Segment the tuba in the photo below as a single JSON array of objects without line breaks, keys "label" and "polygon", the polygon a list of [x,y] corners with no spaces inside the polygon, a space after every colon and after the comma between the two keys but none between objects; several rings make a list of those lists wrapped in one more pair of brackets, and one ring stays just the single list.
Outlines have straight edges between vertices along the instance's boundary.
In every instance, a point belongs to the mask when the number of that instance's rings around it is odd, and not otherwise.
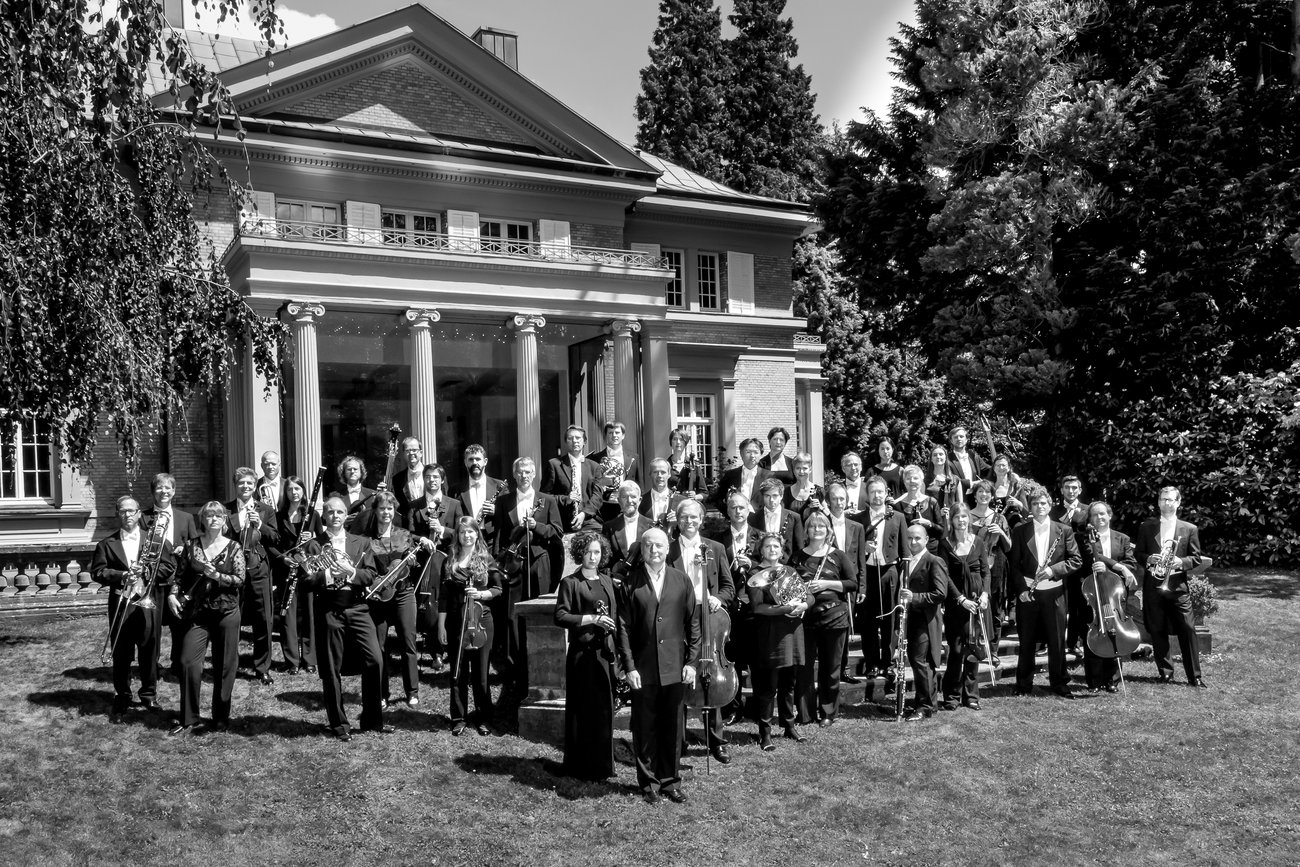
[{"label": "tuba", "polygon": [[803,599],[808,592],[807,584],[801,579],[795,569],[785,565],[763,568],[750,577],[747,582],[747,586],[758,589],[767,589],[777,606],[791,605]]}]

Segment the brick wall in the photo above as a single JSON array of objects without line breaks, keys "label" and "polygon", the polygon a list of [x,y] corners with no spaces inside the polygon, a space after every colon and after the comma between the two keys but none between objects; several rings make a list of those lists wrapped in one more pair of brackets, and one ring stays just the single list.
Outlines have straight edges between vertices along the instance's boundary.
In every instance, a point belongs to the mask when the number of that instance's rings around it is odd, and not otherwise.
[{"label": "brick wall", "polygon": [[391,129],[411,133],[430,133],[465,139],[477,139],[505,143],[532,144],[517,132],[445,84],[431,73],[428,68],[413,60],[406,61],[328,92],[316,94],[283,110],[288,114],[367,128]]},{"label": "brick wall", "polygon": [[772,360],[741,357],[736,367],[735,406],[737,443],[753,435],[765,443],[768,430],[777,425],[785,427],[791,434],[792,439],[787,448],[787,455],[793,455],[797,443],[794,364],[793,360]]},{"label": "brick wall", "polygon": [[754,326],[746,321],[746,317],[718,314],[718,325],[699,324],[675,322],[671,324],[670,339],[675,343],[691,344],[740,342],[756,349],[776,349],[789,350],[792,346],[792,336],[788,329]]},{"label": "brick wall", "polygon": [[225,188],[214,188],[209,196],[196,197],[192,214],[197,226],[201,238],[211,242],[211,255],[214,262],[219,259],[235,236],[237,212]]},{"label": "brick wall", "polygon": [[604,225],[580,223],[571,223],[570,228],[571,244],[578,246],[586,246],[610,249],[625,249],[623,230],[622,225]]},{"label": "brick wall", "polygon": [[792,260],[788,257],[777,257],[754,255],[754,292],[756,309],[766,310],[789,311],[792,306]]}]

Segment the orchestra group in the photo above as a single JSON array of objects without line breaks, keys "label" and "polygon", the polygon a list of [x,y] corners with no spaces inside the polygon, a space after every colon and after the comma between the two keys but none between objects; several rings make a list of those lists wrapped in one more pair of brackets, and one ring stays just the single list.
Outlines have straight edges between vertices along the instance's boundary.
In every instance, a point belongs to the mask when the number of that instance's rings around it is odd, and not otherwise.
[{"label": "orchestra group", "polygon": [[[1085,684],[1095,692],[1116,692],[1136,621],[1152,648],[1160,682],[1174,679],[1169,635],[1177,637],[1187,684],[1203,688],[1187,585],[1201,554],[1196,526],[1178,518],[1180,491],[1169,486],[1158,491],[1159,517],[1144,521],[1133,539],[1111,526],[1112,508],[1101,500],[1085,503],[1077,476],[1061,480],[1059,501],[1041,485],[1015,475],[1010,458],[996,453],[991,464],[968,447],[968,429],[956,426],[921,466],[895,464],[893,444],[881,440],[873,467],[850,451],[824,485],[814,483],[809,454],[786,455],[783,427],[740,443],[740,462],[711,486],[683,431],[672,432],[665,457],[644,461],[628,449],[622,423],[605,424],[603,448],[590,454],[584,428],[569,426],[561,454],[539,469],[528,456],[512,461],[509,481],[492,478],[483,446],[464,449],[467,485],[450,494],[444,467],[426,461],[418,439],[393,440],[385,480],[366,488],[363,460],[349,455],[337,467],[337,487],[323,499],[325,467],[311,480],[283,473],[275,452],[233,473],[234,500],[205,503],[195,516],[174,507],[176,480],[166,473],[154,476],[149,509],[130,496],[117,500],[119,529],[96,547],[91,576],[110,589],[105,658],[111,657],[114,697],[109,718],[120,723],[132,702],[131,665],[138,667],[140,705],[155,711],[164,625],[170,633],[170,672],[179,684],[180,704],[172,735],[229,728],[241,625],[252,630],[252,677],[270,686],[273,637],[278,633],[286,670],[319,674],[330,733],[344,742],[352,737],[340,678],[361,675],[360,731],[392,732],[383,715],[390,703],[420,704],[419,640],[449,675],[451,734],[493,735],[496,718],[488,676],[495,667],[509,696],[527,690],[527,634],[515,606],[554,591],[556,624],[568,630],[564,772],[595,781],[615,775],[612,732],[616,707],[629,699],[638,788],[646,800],[686,800],[679,781],[687,708],[700,708],[710,758],[729,763],[726,726],[753,720],[762,751],[773,751],[773,717],[782,738],[803,743],[802,725],[832,726],[838,718],[840,683],[883,677],[901,718],[919,722],[942,710],[980,710],[979,664],[996,665],[1000,637],[1018,634],[1015,695],[1032,693],[1037,651],[1045,645],[1050,693],[1072,699],[1066,654],[1082,654]],[[213,690],[210,723],[200,723],[200,691],[210,644]],[[402,693],[391,693],[389,633],[394,633]],[[862,659],[849,670],[849,634],[861,636]],[[908,667],[915,698],[902,707]]]}]

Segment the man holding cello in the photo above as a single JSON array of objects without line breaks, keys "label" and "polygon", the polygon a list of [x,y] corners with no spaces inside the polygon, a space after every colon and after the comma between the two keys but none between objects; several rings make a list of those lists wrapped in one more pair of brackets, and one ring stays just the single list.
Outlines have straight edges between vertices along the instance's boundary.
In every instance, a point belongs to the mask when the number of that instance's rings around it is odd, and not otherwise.
[{"label": "man holding cello", "polygon": [[[1098,500],[1088,505],[1088,528],[1080,543],[1083,564],[1082,591],[1092,607],[1092,624],[1084,641],[1084,665],[1086,685],[1090,689],[1116,693],[1119,674],[1119,656],[1131,653],[1134,648],[1121,647],[1117,637],[1111,650],[1113,654],[1099,655],[1092,650],[1092,640],[1098,628],[1106,629],[1105,618],[1111,610],[1120,621],[1125,620],[1123,597],[1137,591],[1135,546],[1128,536],[1111,528],[1112,510],[1106,502]],[[1122,583],[1115,594],[1107,593],[1107,585],[1115,583],[1116,575]],[[1113,602],[1110,598],[1113,594],[1121,597]],[[1100,624],[1098,610],[1099,604],[1102,612]],[[1129,625],[1135,634],[1137,627]]]}]

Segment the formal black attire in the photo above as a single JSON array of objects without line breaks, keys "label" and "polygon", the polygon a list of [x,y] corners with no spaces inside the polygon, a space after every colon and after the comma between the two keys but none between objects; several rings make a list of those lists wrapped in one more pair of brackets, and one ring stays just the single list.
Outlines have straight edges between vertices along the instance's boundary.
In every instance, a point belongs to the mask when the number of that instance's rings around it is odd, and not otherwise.
[{"label": "formal black attire", "polygon": [[[374,582],[376,573],[368,539],[350,533],[345,535],[344,552],[356,569],[356,574],[340,586],[326,587],[327,569],[300,578],[300,588],[305,584],[315,595],[316,636],[318,643],[317,657],[329,727],[338,735],[348,730],[348,719],[344,708],[341,679],[346,645],[361,667],[362,687],[362,710],[359,721],[362,730],[382,729],[381,656],[373,625],[364,596],[364,589]],[[319,553],[325,545],[331,545],[329,533],[325,532],[318,535],[305,549],[308,556]]]},{"label": "formal black attire", "polygon": [[1135,553],[1137,562],[1143,573],[1143,614],[1151,638],[1158,671],[1163,676],[1172,677],[1173,666],[1169,653],[1169,637],[1171,633],[1177,637],[1188,682],[1194,684],[1202,678],[1188,583],[1190,570],[1197,566],[1201,555],[1198,528],[1190,522],[1177,519],[1174,530],[1176,563],[1167,583],[1168,591],[1160,591],[1158,580],[1150,574],[1146,564],[1150,555],[1161,553],[1159,517],[1144,521],[1139,530]]},{"label": "formal black attire", "polygon": [[[1135,577],[1140,574],[1137,564],[1135,546],[1128,536],[1111,528],[1109,532],[1109,547],[1100,537],[1097,543],[1089,543],[1087,533],[1079,537],[1080,549],[1083,565],[1081,582],[1086,586],[1093,582],[1093,562],[1100,562],[1110,571],[1123,577],[1118,567],[1123,564]],[[1092,653],[1085,636],[1083,643],[1085,679],[1089,688],[1100,688],[1112,684],[1119,677],[1119,660],[1115,657],[1102,657]]]},{"label": "formal black attire", "polygon": [[[991,625],[989,636],[992,654],[997,655],[997,647],[1002,625],[1008,611],[1007,588],[1008,556],[1011,549],[1010,528],[1005,516],[990,510],[984,517],[971,513],[971,527],[985,544],[990,556],[989,587],[989,614]],[[991,524],[1000,527],[1004,534],[995,538],[987,529]]]},{"label": "formal black attire", "polygon": [[[1091,618],[1091,611],[1082,592],[1083,569],[1079,568],[1067,579],[1067,626],[1066,643],[1067,649],[1076,650],[1085,638]],[[1056,503],[1049,513],[1049,519],[1068,525],[1074,533],[1076,545],[1081,549],[1085,546],[1088,521],[1089,504],[1077,500],[1074,504]]]},{"label": "formal black attire", "polygon": [[[792,617],[785,613],[775,613],[760,606],[776,606],[770,586],[759,588],[747,586],[753,621],[754,644],[750,662],[754,708],[761,737],[768,738],[775,703],[780,725],[788,730],[794,726],[797,712],[795,697],[798,669],[806,662],[806,644],[802,617]],[[805,594],[803,602],[811,604],[811,595]]]},{"label": "formal black attire", "polygon": [[859,586],[863,600],[856,609],[855,626],[862,640],[863,665],[867,669],[883,672],[890,669],[897,639],[896,607],[900,556],[905,550],[906,515],[887,505],[881,513],[873,516],[869,508],[855,515],[850,519],[862,526],[864,542],[864,570],[859,576]]},{"label": "formal black attire", "polygon": [[[802,520],[796,512],[782,508],[780,520],[777,525],[777,533],[782,537],[782,562],[787,563],[795,550],[803,546],[805,542]],[[747,521],[762,533],[768,532],[768,526],[766,510],[761,509],[750,514]]]},{"label": "formal black attire", "polygon": [[275,513],[269,506],[253,498],[251,502],[262,522],[259,527],[245,529],[245,506],[236,499],[225,504],[228,514],[222,534],[239,541],[246,559],[246,567],[243,589],[243,608],[241,623],[251,627],[253,648],[252,665],[255,675],[261,677],[268,676],[272,658],[272,630],[275,612],[273,603],[271,566],[268,548],[276,548],[281,542]]},{"label": "formal black attire", "polygon": [[345,486],[330,493],[326,498],[337,497],[345,503],[347,510],[344,522],[344,531],[356,534],[360,534],[364,529],[366,523],[373,519],[371,508],[376,491],[362,485],[355,493],[350,493]]},{"label": "formal black attire", "polygon": [[486,639],[480,648],[464,648],[462,630],[466,608],[465,590],[471,585],[478,590],[494,591],[499,599],[505,589],[502,573],[493,562],[488,561],[476,569],[473,560],[468,568],[458,567],[452,555],[444,560],[438,603],[440,613],[445,613],[448,648],[448,662],[451,676],[450,715],[452,723],[469,722],[468,703],[472,686],[476,724],[486,725],[491,723],[493,707],[488,681],[490,656],[494,642],[495,621],[490,602],[479,602],[482,608],[479,624],[486,633]]},{"label": "formal black attire", "polygon": [[969,496],[973,483],[983,478],[990,468],[988,463],[978,454],[968,448],[966,454],[971,466],[972,473],[968,473],[957,458],[956,453],[949,447],[947,451],[946,468],[961,481],[963,490],[969,500]]},{"label": "formal black attire", "polygon": [[942,519],[940,513],[942,507],[939,501],[927,495],[916,501],[912,501],[905,497],[897,503],[893,504],[895,511],[903,513],[905,527],[920,517],[932,522],[925,526],[928,538],[927,545],[927,550],[934,554],[938,552],[938,541],[945,534],[947,527],[946,523]]},{"label": "formal black attire", "polygon": [[663,459],[669,462],[670,469],[669,486],[682,495],[703,494],[707,492],[707,476],[699,461],[692,452],[688,452],[683,460],[676,462],[670,454]]},{"label": "formal black attire", "polygon": [[423,472],[423,466],[416,476],[419,483],[418,488],[412,487],[412,476],[409,468],[403,468],[392,475],[390,491],[396,499],[395,519],[400,527],[410,530],[412,526],[406,522],[415,501],[424,499],[425,494]]},{"label": "formal black attire", "polygon": [[1028,590],[1040,567],[1035,540],[1035,523],[1031,518],[1012,530],[1012,544],[1009,560],[1009,590],[1017,599],[1017,616],[1019,647],[1016,680],[1018,693],[1028,693],[1032,687],[1036,645],[1041,640],[1046,643],[1048,650],[1049,683],[1053,689],[1064,689],[1069,682],[1065,667],[1065,635],[1067,620],[1067,593],[1064,581],[1078,570],[1081,560],[1073,531],[1066,525],[1050,521],[1046,566],[1050,566],[1053,582],[1060,582],[1058,586],[1036,589],[1030,601],[1021,600],[1021,594]]},{"label": "formal black attire", "polygon": [[[703,631],[702,618],[709,615],[707,597],[711,595],[718,598],[723,609],[730,607],[735,599],[735,586],[724,547],[720,543],[697,535],[699,555],[707,554],[700,576],[701,584],[695,585],[696,567],[683,556],[683,544],[680,537],[670,543],[666,561],[669,566],[682,572],[688,576],[697,590],[697,612],[701,620],[701,635]],[[713,748],[726,742],[724,726],[720,707],[708,712],[707,746]]]},{"label": "formal black attire", "polygon": [[[322,529],[320,515],[312,508],[287,510],[287,500],[282,500],[282,507],[275,515],[280,540],[275,546],[268,546],[273,580],[273,595],[276,600],[276,616],[280,626],[281,647],[283,658],[289,670],[314,669],[316,665],[314,596],[303,589],[297,567],[288,552],[294,548],[301,533],[306,532],[315,537]],[[293,587],[292,597],[288,596],[291,583]]]},{"label": "formal black attire", "polygon": [[558,588],[554,619],[556,625],[569,631],[565,673],[566,690],[565,713],[564,764],[566,775],[591,780],[604,780],[614,775],[613,725],[616,683],[621,675],[615,647],[615,633],[593,624],[582,625],[583,616],[603,613],[618,621],[618,600],[614,581],[606,573],[589,580],[579,571],[562,579]]},{"label": "formal black attire", "polygon": [[[268,481],[265,476],[258,477],[256,481],[256,491],[255,498],[261,500],[264,488],[269,490],[271,497],[271,507],[273,511],[279,511],[286,499],[285,490],[285,476],[282,472],[274,481]],[[310,494],[310,489],[306,492]]]},{"label": "formal black attire", "polygon": [[[733,488],[739,491],[743,491],[743,482],[745,470],[743,465],[731,468],[722,473],[719,483],[708,503],[722,513],[727,514],[726,502],[730,492]],[[750,500],[752,508],[757,511],[763,509],[763,500],[760,488],[763,482],[772,475],[770,471],[760,466],[756,466],[753,471],[754,475],[750,495]]]},{"label": "formal black attire", "polygon": [[676,511],[678,506],[687,498],[670,487],[656,497],[656,492],[648,488],[643,492],[638,509],[639,513],[650,519],[652,524],[667,532],[671,536],[677,527]]},{"label": "formal black attire", "polygon": [[[610,485],[602,483],[599,518],[602,522],[616,518],[620,513],[620,507],[617,498],[617,485]],[[633,481],[644,487],[637,456],[625,447],[622,454],[623,470],[622,481]],[[599,465],[609,456],[608,449],[602,449],[589,455],[589,459],[597,465],[597,474],[600,475]]]},{"label": "formal black attire", "polygon": [[[868,508],[869,502],[867,483],[869,475],[859,476],[859,478],[855,493],[854,486],[847,479],[841,480],[846,492],[846,511],[852,515]],[[892,499],[898,496],[891,485],[888,489],[888,497]],[[901,476],[899,476],[899,483],[901,491]],[[897,470],[901,474],[901,466]],[[886,479],[888,486],[890,480]]]},{"label": "formal black attire", "polygon": [[817,513],[827,514],[828,510],[826,492],[822,485],[813,484],[810,488],[808,493],[801,498],[795,499],[794,486],[787,486],[783,493],[783,508],[795,512],[799,517],[802,523],[806,523],[810,515]]},{"label": "formal black attire", "polygon": [[[406,522],[403,526],[411,532],[424,538],[428,538],[445,551],[454,541],[456,521],[464,514],[460,499],[438,492],[431,495],[427,490],[425,495],[411,502],[406,514]],[[435,517],[442,530],[435,536],[433,532],[433,521]]]},{"label": "formal black attire", "polygon": [[641,564],[640,540],[643,533],[654,526],[651,520],[638,513],[636,519],[636,528],[630,543],[627,537],[627,518],[622,515],[602,526],[602,532],[612,548],[611,563],[611,571],[614,578],[623,579],[634,569]]},{"label": "formal black attire", "polygon": [[[735,593],[728,607],[732,622],[731,634],[725,649],[728,658],[736,668],[739,676],[749,670],[754,638],[753,618],[745,585],[752,568],[743,566],[736,561],[737,551],[743,552],[753,565],[760,563],[759,542],[761,532],[747,523],[738,532],[729,524],[713,538],[723,546],[723,555],[726,559],[731,572]],[[738,694],[736,703],[742,702],[742,697]],[[738,708],[737,703],[728,711]]]},{"label": "formal black attire", "polygon": [[770,451],[762,456],[757,463],[758,466],[768,471],[769,475],[778,479],[788,487],[795,483],[795,477],[793,469],[793,458],[782,455],[783,467],[773,471],[773,459]]},{"label": "formal black attire", "polygon": [[805,663],[798,669],[796,688],[798,699],[797,718],[801,723],[824,719],[836,720],[843,660],[848,638],[850,622],[849,607],[858,589],[857,570],[846,552],[832,547],[826,557],[809,555],[804,549],[796,550],[791,563],[805,581],[811,581],[816,576],[823,580],[837,580],[843,582],[843,591],[826,589],[814,594],[811,606],[804,615]]},{"label": "formal black attire", "polygon": [[[940,554],[944,561],[949,580],[949,590],[943,609],[943,634],[947,649],[947,662],[942,681],[943,700],[946,705],[954,705],[958,702],[979,705],[978,675],[979,657],[966,651],[968,647],[980,644],[980,634],[988,635],[988,611],[970,612],[959,603],[964,598],[978,603],[981,595],[987,593],[991,565],[987,547],[982,540],[976,537],[966,555],[959,554],[946,536],[940,543]],[[982,623],[976,624],[973,618],[981,618]]]},{"label": "formal black attire", "polygon": [[596,462],[586,457],[579,459],[581,491],[574,491],[574,460],[568,454],[548,459],[538,490],[556,498],[561,513],[563,532],[568,533],[575,532],[575,505],[578,513],[583,515],[582,529],[598,531],[600,527],[604,488],[601,482],[601,470]]},{"label": "formal black attire", "polygon": [[156,700],[157,690],[159,647],[166,588],[174,576],[176,562],[170,546],[164,544],[159,558],[154,585],[149,595],[154,607],[146,608],[125,602],[121,595],[130,567],[144,555],[149,544],[149,534],[142,525],[138,525],[140,540],[137,556],[129,559],[118,531],[99,542],[92,555],[91,570],[92,581],[109,588],[108,613],[110,628],[116,635],[116,642],[112,647],[112,676],[115,694],[111,710],[118,714],[125,712],[131,702],[130,668],[133,658],[137,663],[140,680],[139,699],[149,704]]},{"label": "formal black attire", "polygon": [[680,787],[680,755],[684,732],[684,702],[687,685],[681,680],[684,665],[697,666],[701,642],[701,635],[694,590],[687,575],[665,564],[660,592],[657,596],[648,570],[643,564],[629,575],[619,607],[617,642],[624,672],[639,672],[642,687],[633,693],[631,726],[638,784],[643,792],[670,791]]},{"label": "formal black attire", "polygon": [[536,598],[552,588],[551,549],[560,543],[563,535],[560,512],[554,496],[532,490],[533,506],[528,514],[536,520],[536,527],[530,533],[522,524],[517,513],[519,498],[517,490],[511,490],[497,498],[495,520],[497,531],[493,551],[500,557],[514,545],[521,555],[501,564],[506,573],[506,591],[492,602],[497,625],[495,649],[503,665],[507,681],[513,688],[522,691],[527,686],[526,639],[524,623],[515,614],[515,605],[521,601]]},{"label": "formal black attire", "polygon": [[948,574],[942,558],[932,554],[927,550],[918,556],[915,563],[905,565],[901,579],[913,595],[907,607],[907,655],[914,676],[915,708],[920,711],[933,713],[936,709],[936,670],[941,661],[942,641],[941,607],[948,594]]},{"label": "formal black attire", "polygon": [[[178,559],[183,555],[185,542],[198,537],[200,532],[193,514],[173,506],[166,510],[159,510],[155,505],[142,512],[141,526],[151,531],[157,517],[162,511],[166,511],[169,517],[168,541],[172,549],[173,556]],[[170,636],[170,672],[179,679],[181,647],[186,624],[174,618],[165,605],[161,616],[163,625],[169,628]]]},{"label": "formal black attire", "polygon": [[[465,486],[454,495],[460,504],[460,514],[475,518],[480,526],[480,537],[486,540],[494,540],[496,533],[495,517],[490,515],[480,518],[482,511],[481,504],[478,510],[474,509],[471,493],[472,479],[467,481]],[[510,489],[510,483],[485,475],[481,478],[483,503],[495,503],[496,499]]]},{"label": "formal black attire", "polygon": [[894,499],[902,495],[905,491],[905,486],[902,477],[902,465],[895,463],[891,468],[887,469],[878,464],[872,466],[869,473],[865,474],[862,489],[862,504],[860,508],[866,509],[867,505],[865,478],[874,475],[881,477],[886,483],[889,498]]},{"label": "formal black attire", "polygon": [[[187,543],[184,573],[177,583],[177,588],[193,601],[182,610],[182,616],[188,616],[181,654],[180,697],[180,725],[189,727],[199,722],[203,667],[209,643],[212,649],[212,679],[213,683],[212,720],[214,724],[229,723],[233,691],[237,670],[242,588],[246,572],[246,559],[238,543],[224,538],[224,547],[213,557],[195,553],[204,546],[200,538]],[[207,559],[217,572],[215,577],[208,579],[196,563],[196,557]]]},{"label": "formal black attire", "polygon": [[[419,573],[410,564],[402,566],[397,578],[387,583],[367,604],[381,655],[381,689],[383,700],[388,701],[391,696],[389,682],[389,655],[387,651],[387,638],[390,625],[395,628],[400,660],[399,669],[406,698],[419,696],[417,609],[415,583]],[[394,526],[387,537],[369,536],[371,553],[375,561],[376,581],[384,577],[393,565],[403,560],[408,551],[419,544],[409,531]]]}]

